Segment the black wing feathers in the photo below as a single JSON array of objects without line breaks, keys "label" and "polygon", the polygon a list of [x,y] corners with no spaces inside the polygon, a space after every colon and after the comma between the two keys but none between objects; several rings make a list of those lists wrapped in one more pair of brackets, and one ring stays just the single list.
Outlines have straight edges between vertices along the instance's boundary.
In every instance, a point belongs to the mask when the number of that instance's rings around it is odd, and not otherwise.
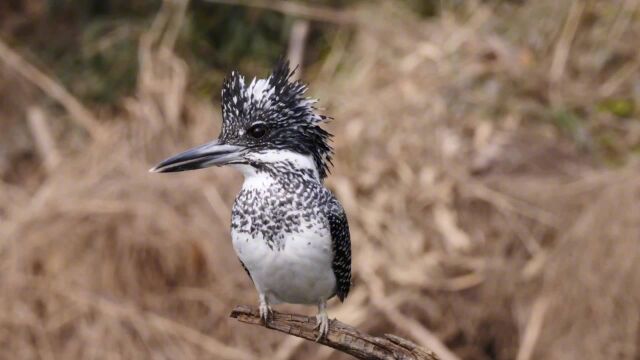
[{"label": "black wing feathers", "polygon": [[351,248],[349,228],[346,216],[341,207],[337,207],[339,208],[329,212],[327,216],[331,234],[333,255],[332,266],[334,274],[336,278],[336,294],[342,302],[349,292],[351,284]]}]

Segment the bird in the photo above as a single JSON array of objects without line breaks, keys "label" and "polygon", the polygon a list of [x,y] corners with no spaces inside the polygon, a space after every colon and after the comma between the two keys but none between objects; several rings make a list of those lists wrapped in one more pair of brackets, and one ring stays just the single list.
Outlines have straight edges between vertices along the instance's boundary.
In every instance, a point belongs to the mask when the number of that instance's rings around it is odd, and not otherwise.
[{"label": "bird", "polygon": [[316,305],[318,310],[316,317],[317,341],[328,336],[330,322],[327,312],[327,301],[335,296],[343,303],[351,287],[351,244],[349,227],[345,210],[332,192],[323,184],[330,171],[334,151],[330,143],[333,135],[322,127],[329,117],[319,113],[315,105],[318,100],[306,96],[308,85],[292,78],[296,69],[291,70],[288,60],[280,59],[268,77],[245,82],[244,76],[234,70],[223,82],[221,95],[222,123],[219,138],[166,159],[149,171],[159,173],[168,173],[201,169],[213,166],[229,166],[240,171],[245,178],[234,202],[231,213],[231,237],[233,246],[242,266],[253,282],[258,294],[260,316],[266,325],[273,314],[272,305],[282,303]]}]

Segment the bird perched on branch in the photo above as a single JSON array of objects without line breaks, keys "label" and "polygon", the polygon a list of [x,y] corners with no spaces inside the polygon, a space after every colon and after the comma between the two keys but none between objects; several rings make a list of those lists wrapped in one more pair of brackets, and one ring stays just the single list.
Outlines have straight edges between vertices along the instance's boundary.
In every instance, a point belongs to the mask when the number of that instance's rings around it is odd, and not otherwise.
[{"label": "bird perched on branch", "polygon": [[314,304],[318,306],[317,325],[319,339],[327,334],[330,325],[326,310],[326,301],[336,295],[342,302],[348,293],[351,283],[351,252],[349,228],[344,210],[332,193],[322,183],[328,173],[333,151],[329,143],[332,135],[320,126],[328,118],[317,113],[313,103],[317,101],[304,96],[307,86],[301,82],[290,80],[293,74],[287,61],[281,60],[267,79],[254,79],[247,85],[242,75],[234,72],[225,80],[222,90],[222,130],[218,139],[166,159],[150,171],[159,173],[175,172],[227,165],[237,168],[244,176],[244,182],[233,206],[231,224],[233,246],[243,266],[253,281],[259,295],[260,315],[267,323],[271,312],[271,305],[279,303]]}]

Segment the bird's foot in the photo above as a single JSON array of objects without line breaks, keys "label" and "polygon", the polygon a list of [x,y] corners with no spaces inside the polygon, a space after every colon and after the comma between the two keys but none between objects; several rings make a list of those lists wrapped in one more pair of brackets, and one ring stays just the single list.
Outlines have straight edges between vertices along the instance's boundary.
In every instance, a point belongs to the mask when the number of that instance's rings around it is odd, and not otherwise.
[{"label": "bird's foot", "polygon": [[273,316],[273,311],[271,307],[266,301],[266,299],[262,296],[261,295],[260,300],[259,309],[260,317],[264,322],[265,326],[267,323],[269,318]]},{"label": "bird's foot", "polygon": [[326,338],[327,334],[328,334],[330,321],[326,312],[323,308],[316,316],[316,326],[313,328],[318,330],[318,337],[316,338],[316,342],[320,341],[322,339]]}]

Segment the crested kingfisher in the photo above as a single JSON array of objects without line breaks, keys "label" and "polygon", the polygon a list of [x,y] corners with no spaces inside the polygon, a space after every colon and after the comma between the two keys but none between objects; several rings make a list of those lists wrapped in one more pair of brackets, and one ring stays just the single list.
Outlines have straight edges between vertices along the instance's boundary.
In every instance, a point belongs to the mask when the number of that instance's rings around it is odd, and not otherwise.
[{"label": "crested kingfisher", "polygon": [[266,79],[253,79],[248,85],[242,75],[234,71],[225,79],[222,89],[222,126],[219,138],[166,159],[149,171],[161,173],[175,172],[227,165],[239,170],[244,176],[243,185],[234,202],[231,218],[231,234],[233,247],[242,265],[253,282],[259,295],[260,317],[267,323],[272,312],[271,305],[281,303],[317,305],[316,326],[319,338],[326,337],[329,327],[329,320],[326,310],[327,301],[335,295],[343,302],[351,287],[351,253],[350,234],[345,211],[334,195],[324,186],[323,181],[329,172],[333,150],[329,142],[332,135],[320,126],[328,117],[318,114],[314,105],[317,100],[304,96],[308,85],[291,79],[295,70],[290,70],[288,61],[281,59]]}]

